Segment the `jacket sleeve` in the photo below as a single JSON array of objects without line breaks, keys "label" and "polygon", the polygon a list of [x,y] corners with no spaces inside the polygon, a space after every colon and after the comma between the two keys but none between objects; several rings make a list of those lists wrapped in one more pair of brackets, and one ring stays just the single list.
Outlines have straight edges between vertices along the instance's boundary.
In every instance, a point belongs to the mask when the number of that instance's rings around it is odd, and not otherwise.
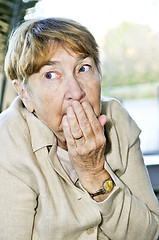
[{"label": "jacket sleeve", "polygon": [[18,119],[14,119],[14,116],[8,119],[8,115],[4,112],[1,118],[0,125],[0,240],[16,240],[21,239],[30,240],[32,235],[32,229],[34,225],[34,217],[36,213],[37,202],[37,198],[38,192],[36,188],[36,179],[33,173],[34,172],[34,164],[32,164],[34,157],[33,153],[29,152],[28,149],[30,146],[28,140],[29,133],[27,131],[23,122]]},{"label": "jacket sleeve", "polygon": [[35,211],[37,203],[36,199],[37,197],[35,193],[28,185],[6,170],[4,170],[1,166],[0,171],[0,240],[8,240],[12,239],[14,240],[21,239],[30,240],[32,235],[32,231],[34,219]]},{"label": "jacket sleeve", "polygon": [[[111,157],[109,159],[109,154],[106,155],[106,162],[105,167],[115,181],[116,185],[113,191],[106,200],[100,203],[95,203],[101,213],[103,221],[100,227],[102,234],[106,235],[112,240],[130,240],[134,239],[139,240],[156,240],[159,235],[159,204],[153,192],[147,171],[143,161],[142,154],[140,150],[139,131],[136,125],[125,110],[119,104],[115,102],[115,115],[111,114],[114,125],[114,128],[120,145],[116,145],[116,141],[112,130],[112,137],[115,143],[115,147],[119,147],[120,162],[116,153]],[[120,126],[122,123],[124,127]],[[117,148],[115,152],[118,152]],[[121,132],[122,134],[120,139]]]}]

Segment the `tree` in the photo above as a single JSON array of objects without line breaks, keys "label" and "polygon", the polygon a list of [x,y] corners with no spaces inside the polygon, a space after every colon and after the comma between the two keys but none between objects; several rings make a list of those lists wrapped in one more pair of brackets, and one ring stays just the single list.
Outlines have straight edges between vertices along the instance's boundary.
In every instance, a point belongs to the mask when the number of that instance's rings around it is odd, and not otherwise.
[{"label": "tree", "polygon": [[4,95],[5,90],[6,82],[7,81],[3,72],[3,67],[4,57],[7,49],[7,45],[8,37],[13,29],[14,28],[18,25],[18,23],[24,20],[24,16],[25,16],[28,9],[33,8],[38,1],[39,0],[0,0],[0,70],[2,73],[1,93],[0,98],[0,112],[2,111],[2,107]]},{"label": "tree", "polygon": [[154,31],[147,26],[126,22],[124,22],[116,28],[109,31],[106,36],[103,48],[104,55],[103,64],[103,72],[104,74],[103,85],[111,87],[125,85],[130,85],[156,82],[159,82],[159,64],[158,66],[159,58],[159,33]]}]

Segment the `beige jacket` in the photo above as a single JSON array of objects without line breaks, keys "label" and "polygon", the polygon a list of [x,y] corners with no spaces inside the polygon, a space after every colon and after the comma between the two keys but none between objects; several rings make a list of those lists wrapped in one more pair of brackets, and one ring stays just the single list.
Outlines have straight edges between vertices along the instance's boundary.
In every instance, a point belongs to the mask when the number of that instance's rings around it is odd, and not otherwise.
[{"label": "beige jacket", "polygon": [[106,161],[105,166],[116,183],[116,186],[113,191],[105,201],[98,203],[91,199],[89,195],[80,185],[80,182],[76,187],[71,181],[62,167],[56,155],[56,139],[52,132],[39,120],[25,109],[18,97],[17,97],[9,109],[2,113],[0,117],[0,240],[95,240],[99,239],[126,240],[156,240],[159,234],[159,207],[158,202],[153,193],[139,147],[139,135],[140,131],[128,114],[116,100],[106,101],[103,105],[103,113],[107,113],[108,119],[106,126],[107,147],[106,150]]}]

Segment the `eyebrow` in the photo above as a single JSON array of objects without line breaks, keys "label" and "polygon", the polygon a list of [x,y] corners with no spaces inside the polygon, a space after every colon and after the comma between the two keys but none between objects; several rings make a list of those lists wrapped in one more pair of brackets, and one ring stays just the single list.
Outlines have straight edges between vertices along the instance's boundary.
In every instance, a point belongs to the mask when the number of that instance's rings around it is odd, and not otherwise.
[{"label": "eyebrow", "polygon": [[44,63],[43,67],[44,66],[50,65],[48,66],[53,65],[57,65],[55,64],[59,63],[59,61],[49,61],[45,63]]},{"label": "eyebrow", "polygon": [[[56,61],[50,61],[52,60],[49,61],[45,63],[44,64],[42,67],[47,66],[52,66],[57,64],[61,62],[54,60]],[[86,59],[86,58],[91,56],[86,55],[80,55],[77,57],[77,61],[80,61]]]}]

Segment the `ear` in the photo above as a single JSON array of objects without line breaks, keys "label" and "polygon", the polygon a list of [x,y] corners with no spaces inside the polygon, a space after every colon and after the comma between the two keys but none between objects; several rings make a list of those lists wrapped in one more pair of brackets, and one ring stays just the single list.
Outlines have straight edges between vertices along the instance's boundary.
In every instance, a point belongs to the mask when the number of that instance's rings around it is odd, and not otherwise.
[{"label": "ear", "polygon": [[24,88],[23,83],[17,80],[13,80],[12,83],[14,87],[14,88],[18,94],[23,103],[27,109],[28,111],[33,112],[34,110],[32,102],[28,94],[26,89]]}]

